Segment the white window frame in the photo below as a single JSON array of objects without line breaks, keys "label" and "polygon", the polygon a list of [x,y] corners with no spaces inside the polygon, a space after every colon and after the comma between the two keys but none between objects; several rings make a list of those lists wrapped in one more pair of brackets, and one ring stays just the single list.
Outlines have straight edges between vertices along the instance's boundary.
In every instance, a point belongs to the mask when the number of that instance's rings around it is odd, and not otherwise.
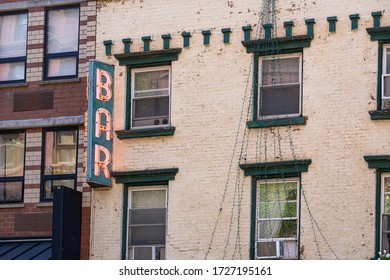
[{"label": "white window frame", "polygon": [[[284,241],[296,241],[296,253],[298,258],[298,246],[300,222],[300,178],[293,178],[287,178],[283,180],[272,179],[268,180],[257,180],[256,185],[256,206],[255,237],[254,244],[255,248],[255,252],[254,259],[282,259],[285,257],[279,254]],[[273,221],[286,219],[287,220],[294,220],[294,217],[282,218],[260,218],[260,212],[259,214],[260,204],[260,193],[259,188],[260,184],[273,184],[276,183],[281,184],[292,183],[296,183],[297,189],[296,207],[297,233],[297,237],[277,238],[260,238],[259,235],[260,221],[275,220]],[[269,256],[259,257],[257,250],[257,244],[262,242],[276,242],[276,251],[277,251],[275,256]],[[296,259],[290,257],[284,259]]]},{"label": "white window frame", "polygon": [[[383,218],[385,215],[389,215],[390,217],[390,213],[384,213],[384,207],[385,201],[384,203],[385,195],[385,178],[389,178],[390,180],[390,173],[382,173],[381,176],[381,195],[380,220],[380,250],[383,254],[383,250],[386,250],[388,253],[389,248],[383,248],[383,233],[384,235],[383,228]],[[390,247],[390,243],[389,246]]]},{"label": "white window frame", "polygon": [[[275,119],[289,117],[299,117],[302,113],[302,53],[293,53],[291,54],[284,54],[268,56],[259,56],[258,81],[258,92],[257,113],[257,119]],[[261,116],[261,99],[262,77],[262,68],[264,60],[271,60],[291,58],[296,58],[299,57],[299,108],[298,113],[294,114],[283,114],[275,115]],[[292,85],[296,83],[291,84],[279,84],[282,85]],[[267,87],[272,87],[271,85]]]},{"label": "white window frame", "polygon": [[387,51],[390,51],[390,44],[388,44],[383,46],[382,71],[382,86],[381,91],[382,97],[382,101],[387,100],[389,103],[390,101],[390,96],[385,96],[385,77],[389,77],[390,80],[390,73],[386,73],[387,63]]},{"label": "white window frame", "polygon": [[127,224],[126,249],[126,259],[129,260],[134,260],[134,253],[135,251],[133,249],[133,255],[131,256],[129,255],[130,247],[149,247],[153,249],[152,254],[153,260],[156,260],[156,251],[158,247],[166,249],[166,244],[141,245],[139,245],[133,246],[129,244],[130,230],[130,217],[129,213],[132,208],[131,201],[132,203],[132,194],[133,192],[142,191],[163,190],[165,190],[165,205],[166,213],[165,226],[165,230],[167,233],[168,211],[168,186],[164,185],[158,185],[160,186],[146,187],[138,187],[134,189],[129,189],[128,194],[127,220]]},{"label": "white window frame", "polygon": [[[131,69],[131,108],[130,125],[131,129],[138,130],[136,129],[154,128],[163,127],[167,127],[171,126],[171,103],[172,81],[171,83],[172,75],[172,69],[171,65],[166,65],[164,66],[160,66],[137,68]],[[135,109],[135,104],[134,100],[139,99],[143,99],[152,98],[154,97],[136,98],[135,97],[135,74],[137,73],[148,72],[160,71],[163,70],[168,70],[169,74],[168,83],[168,94],[169,102],[168,123],[166,124],[153,125],[145,126],[133,126],[134,115]]]}]

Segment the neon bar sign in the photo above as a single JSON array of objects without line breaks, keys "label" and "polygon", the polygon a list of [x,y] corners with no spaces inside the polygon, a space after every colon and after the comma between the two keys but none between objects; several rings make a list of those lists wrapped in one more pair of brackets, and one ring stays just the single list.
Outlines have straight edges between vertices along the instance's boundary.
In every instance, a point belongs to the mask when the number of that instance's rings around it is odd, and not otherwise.
[{"label": "neon bar sign", "polygon": [[114,66],[97,61],[90,61],[89,66],[88,101],[88,139],[87,152],[88,156],[87,169],[87,183],[93,187],[101,187],[112,186],[110,175],[112,168],[113,124],[113,115],[114,71]]}]

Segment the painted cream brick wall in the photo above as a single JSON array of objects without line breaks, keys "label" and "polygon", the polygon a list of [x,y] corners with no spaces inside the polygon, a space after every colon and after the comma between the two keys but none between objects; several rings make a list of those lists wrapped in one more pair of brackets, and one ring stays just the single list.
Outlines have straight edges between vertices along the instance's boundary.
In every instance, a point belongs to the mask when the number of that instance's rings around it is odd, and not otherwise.
[{"label": "painted cream brick wall", "polygon": [[[141,51],[143,47],[142,36],[153,36],[151,50],[162,49],[162,34],[172,34],[171,48],[183,46],[182,31],[192,31],[191,47],[183,49],[178,61],[172,62],[172,124],[176,129],[174,136],[120,140],[114,138],[114,171],[122,171],[178,167],[179,171],[174,181],[169,182],[167,245],[167,259],[204,259],[206,254],[226,187],[225,198],[209,254],[208,259],[240,258],[238,250],[234,251],[239,220],[241,253],[243,259],[249,258],[250,229],[251,179],[247,177],[236,181],[241,145],[248,146],[245,153],[247,162],[312,159],[308,172],[302,174],[302,185],[308,205],[301,195],[301,259],[335,259],[327,243],[340,259],[368,259],[374,256],[375,173],[363,159],[364,155],[390,154],[390,133],[388,121],[371,121],[368,111],[376,109],[377,55],[378,43],[371,41],[365,29],[374,25],[371,12],[384,11],[381,26],[390,25],[390,4],[387,0],[365,1],[277,1],[277,33],[284,37],[283,21],[294,20],[293,35],[306,35],[305,18],[315,18],[315,35],[310,48],[305,48],[303,54],[303,115],[308,117],[307,125],[250,130],[248,143],[242,141],[247,109],[251,96],[253,56],[242,46],[243,34],[241,27],[248,24],[253,26],[252,38],[255,37],[262,1],[183,1],[99,1],[97,9],[97,59],[115,65],[115,103],[114,130],[125,129],[126,68],[119,65],[114,56],[106,57],[102,41],[113,40],[113,54],[123,53],[122,38],[133,38],[132,51]],[[115,183],[110,190],[93,190],[91,259],[121,259],[123,186]],[[224,45],[220,28],[232,27],[231,44]],[[337,33],[328,33],[328,16],[338,16]],[[324,241],[316,228],[314,237],[308,206],[327,241]],[[352,31],[349,15],[360,13],[359,29]],[[201,30],[213,30],[210,46],[204,46]],[[232,218],[233,200],[242,191],[241,211],[238,215],[236,200]],[[316,238],[321,251],[317,250]],[[232,155],[233,163],[229,174]]]}]

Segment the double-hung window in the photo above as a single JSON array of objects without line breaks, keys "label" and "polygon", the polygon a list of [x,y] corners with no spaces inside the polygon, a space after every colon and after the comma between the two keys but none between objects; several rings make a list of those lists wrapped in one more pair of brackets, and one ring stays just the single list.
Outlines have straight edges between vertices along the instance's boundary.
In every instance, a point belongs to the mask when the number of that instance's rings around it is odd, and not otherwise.
[{"label": "double-hung window", "polygon": [[132,110],[131,119],[131,128],[133,129],[159,127],[166,127],[170,125],[170,105],[171,83],[171,66],[162,66],[160,67],[136,68],[131,70],[132,91],[131,98]]},{"label": "double-hung window", "polygon": [[381,110],[386,110],[390,109],[390,45],[384,45],[383,50],[383,59],[382,80],[382,105]]},{"label": "double-hung window", "polygon": [[156,187],[156,188],[133,190],[129,191],[128,220],[128,231],[127,254],[127,259],[138,260],[161,260],[165,259],[165,246],[166,226],[167,192],[166,187]]},{"label": "double-hung window", "polygon": [[389,252],[390,250],[390,173],[384,173],[382,175],[381,202],[381,207],[380,226],[381,230],[380,231],[380,248],[381,252],[385,251]]},{"label": "double-hung window", "polygon": [[27,30],[27,15],[26,11],[21,13],[6,14],[4,15],[0,14],[0,83],[18,82],[25,81],[26,63]]},{"label": "double-hung window", "polygon": [[258,180],[256,188],[257,196],[255,248],[255,259],[298,259],[298,232],[299,224],[298,220],[299,204],[299,179],[287,179],[284,181],[272,181]]},{"label": "double-hung window", "polygon": [[53,196],[53,189],[57,186],[63,186],[76,189],[77,183],[77,154],[78,132],[77,128],[69,128],[71,129],[51,130],[44,130],[44,136],[43,167],[42,174],[43,172],[41,187],[41,196],[42,200],[51,200]]},{"label": "double-hung window", "polygon": [[22,202],[23,198],[24,171],[25,153],[25,132],[8,132],[6,133],[0,133],[0,203],[15,202]]},{"label": "double-hung window", "polygon": [[259,64],[259,72],[258,107],[258,119],[271,118],[276,118],[295,117],[301,115],[301,94],[302,90],[301,65],[301,54],[293,54],[291,55],[281,55],[266,57],[268,56],[261,57]]},{"label": "double-hung window", "polygon": [[78,67],[79,34],[79,16],[80,12],[78,7],[69,7],[65,8],[55,8],[47,10],[46,15],[46,42],[45,65],[45,79],[72,78],[77,77]]}]

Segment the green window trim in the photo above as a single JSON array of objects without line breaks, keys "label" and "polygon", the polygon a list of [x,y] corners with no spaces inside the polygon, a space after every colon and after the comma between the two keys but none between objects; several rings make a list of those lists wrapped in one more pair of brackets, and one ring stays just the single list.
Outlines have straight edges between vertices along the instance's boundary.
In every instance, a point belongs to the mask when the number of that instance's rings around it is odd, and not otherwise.
[{"label": "green window trim", "polygon": [[304,47],[310,47],[311,42],[314,36],[311,35],[301,35],[297,36],[287,37],[268,39],[252,40],[242,41],[242,43],[247,50],[247,53],[256,53],[261,56],[272,54],[282,54],[298,52],[302,52]]},{"label": "green window trim", "polygon": [[117,135],[118,139],[126,139],[139,138],[152,137],[167,136],[174,135],[175,127],[171,126],[169,127],[162,127],[146,129],[128,130],[119,130],[115,131],[116,135]]},{"label": "green window trim", "polygon": [[[312,163],[311,159],[306,159],[304,160],[298,160],[286,161],[259,163],[240,164],[240,168],[244,170],[244,176],[252,176],[251,204],[251,219],[250,242],[250,259],[255,259],[255,236],[256,216],[257,194],[257,181],[260,179],[273,179],[277,178],[281,179],[288,178],[299,178],[299,185],[301,180],[301,172],[308,172],[308,166]],[[300,238],[298,238],[298,260],[300,257]],[[300,220],[300,213],[297,218]],[[301,212],[299,206],[299,213]]]},{"label": "green window trim", "polygon": [[381,187],[382,189],[381,181],[382,173],[386,172],[390,172],[390,155],[368,155],[364,156],[364,160],[368,163],[368,168],[372,169],[376,169],[376,190],[375,201],[376,205],[375,210],[375,244],[374,257],[371,259],[376,259],[379,257],[378,253],[380,249],[380,237],[381,233],[380,230],[381,208]]},{"label": "green window trim", "polygon": [[183,49],[179,48],[173,48],[171,49],[167,49],[154,51],[142,52],[127,53],[119,54],[114,55],[117,60],[119,61],[119,65],[122,66],[126,65],[127,66],[137,67],[146,66],[144,67],[150,66],[154,66],[158,64],[170,63],[170,62],[178,60],[179,55]]},{"label": "green window trim", "polygon": [[273,127],[278,126],[299,125],[306,124],[307,117],[299,116],[297,117],[280,118],[268,119],[259,119],[252,121],[248,121],[247,123],[247,127],[250,128],[256,128]]},{"label": "green window trim", "polygon": [[372,110],[374,111],[369,111],[370,117],[371,115],[371,120],[383,120],[390,119],[390,110]]},{"label": "green window trim", "polygon": [[390,26],[386,26],[384,27],[380,27],[366,28],[366,30],[370,36],[371,41],[375,41],[390,40]]},{"label": "green window trim", "polygon": [[128,196],[129,188],[147,186],[168,185],[169,181],[174,180],[176,175],[179,170],[178,168],[166,168],[164,169],[143,170],[125,171],[112,171],[111,176],[115,178],[117,183],[121,183],[125,185],[123,189],[123,208],[122,233],[122,250],[121,255],[122,261],[126,259],[127,230],[128,208]]}]

